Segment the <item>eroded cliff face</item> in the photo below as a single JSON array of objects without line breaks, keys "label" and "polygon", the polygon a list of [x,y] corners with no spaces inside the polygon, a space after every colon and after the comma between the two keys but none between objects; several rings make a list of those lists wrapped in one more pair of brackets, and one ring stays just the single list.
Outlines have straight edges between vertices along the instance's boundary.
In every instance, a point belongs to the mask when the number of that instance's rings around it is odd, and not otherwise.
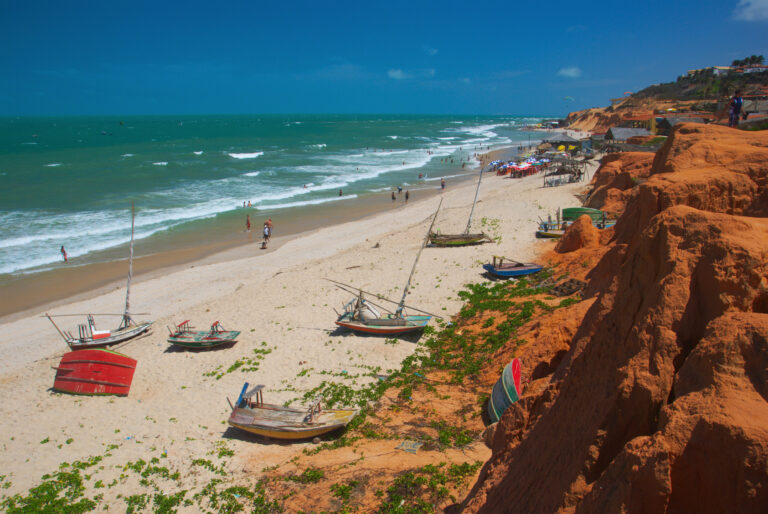
[{"label": "eroded cliff face", "polygon": [[614,169],[597,175],[592,198],[633,166],[648,180],[617,190],[626,203],[614,232],[604,232],[597,243],[579,223],[572,225],[574,243],[552,258],[576,270],[589,254],[600,261],[583,274],[588,283],[580,303],[569,308],[570,320],[540,327],[519,351],[532,379],[519,402],[506,411],[492,437],[493,454],[462,506],[468,512],[621,512],[765,512],[768,508],[768,231],[766,192],[768,173],[768,134],[750,134],[725,128],[692,124],[678,126],[652,162],[647,154],[608,159]]}]

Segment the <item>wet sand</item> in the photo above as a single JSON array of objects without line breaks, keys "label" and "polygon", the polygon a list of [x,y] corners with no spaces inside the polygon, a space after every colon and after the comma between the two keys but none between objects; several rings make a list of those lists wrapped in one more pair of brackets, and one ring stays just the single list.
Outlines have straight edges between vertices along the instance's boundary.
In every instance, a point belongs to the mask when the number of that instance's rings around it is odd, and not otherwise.
[{"label": "wet sand", "polygon": [[[391,201],[391,191],[370,194],[331,203],[291,209],[261,210],[245,208],[235,216],[216,222],[203,233],[188,234],[166,242],[161,237],[151,241],[139,241],[135,244],[134,283],[153,278],[198,261],[202,264],[231,260],[270,253],[292,239],[304,236],[321,228],[367,218],[374,215],[399,209],[405,207],[404,192]],[[125,287],[128,271],[127,244],[85,259],[71,259],[53,269],[36,273],[9,275],[0,278],[0,323],[19,319],[36,310],[49,309]],[[416,183],[410,190],[410,204],[427,199],[440,193],[440,182],[432,180]],[[271,216],[275,225],[274,236],[266,250],[261,249],[263,221]],[[475,181],[476,174],[470,169],[451,172],[465,175],[449,177],[448,184],[452,189],[468,181]],[[251,216],[251,232],[245,230],[245,215]],[[120,312],[123,304],[117,304],[110,311]]]}]

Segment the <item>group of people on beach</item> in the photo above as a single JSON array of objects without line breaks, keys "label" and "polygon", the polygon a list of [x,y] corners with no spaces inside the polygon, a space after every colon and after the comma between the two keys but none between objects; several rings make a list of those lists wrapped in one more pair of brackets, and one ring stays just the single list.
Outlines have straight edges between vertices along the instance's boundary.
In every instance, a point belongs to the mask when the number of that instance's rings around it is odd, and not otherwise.
[{"label": "group of people on beach", "polygon": [[[271,238],[272,231],[273,227],[273,223],[270,216],[264,223],[263,230],[263,240],[261,248],[266,248],[268,243]],[[246,215],[246,231],[250,232],[251,228],[251,224],[250,215]]]}]

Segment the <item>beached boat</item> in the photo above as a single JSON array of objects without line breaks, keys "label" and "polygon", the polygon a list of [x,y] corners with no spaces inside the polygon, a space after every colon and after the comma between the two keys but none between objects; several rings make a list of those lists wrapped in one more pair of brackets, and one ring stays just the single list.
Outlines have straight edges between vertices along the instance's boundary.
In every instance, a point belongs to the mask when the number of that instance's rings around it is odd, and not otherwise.
[{"label": "beached boat", "polygon": [[137,363],[134,359],[120,353],[104,349],[86,349],[68,352],[62,358],[59,364],[53,386],[54,390],[73,394],[92,395],[128,395]]},{"label": "beached boat", "polygon": [[491,263],[483,264],[483,268],[491,275],[504,278],[517,277],[533,274],[541,271],[542,266],[534,263],[523,263],[500,256],[493,256]]},{"label": "beached boat", "polygon": [[[424,329],[432,317],[442,318],[413,307],[405,306],[405,301],[417,263],[429,237],[442,201],[442,199],[416,257],[411,272],[404,288],[403,295],[400,302],[395,302],[378,295],[374,295],[340,282],[330,280],[340,288],[356,295],[344,305],[344,309],[335,322],[338,326],[362,333],[384,335],[395,335],[416,332]],[[366,298],[365,294],[374,296],[379,300],[397,305],[396,310],[392,312]],[[407,308],[422,314],[416,315],[406,315],[404,311]],[[378,308],[388,312],[383,316]]]},{"label": "beached boat", "polygon": [[483,171],[480,171],[475,195],[465,231],[461,234],[448,234],[432,233],[431,229],[428,235],[430,243],[439,247],[450,247],[474,245],[493,241],[486,233],[470,233],[472,218],[475,206],[476,205]]},{"label": "beached boat", "polygon": [[562,214],[561,216],[563,220],[574,221],[583,215],[587,215],[595,222],[603,221],[605,214],[602,210],[586,207],[569,207],[567,208],[562,208]]},{"label": "beached boat", "polygon": [[433,315],[406,315],[394,313],[381,314],[374,304],[364,297],[363,291],[358,290],[358,295],[347,302],[344,306],[344,311],[335,322],[338,326],[362,333],[385,335],[394,335],[408,333],[423,330]]},{"label": "beached boat", "polygon": [[536,231],[536,238],[561,238],[566,230],[551,228],[544,227]]},{"label": "beached boat", "polygon": [[[86,324],[78,324],[78,333],[75,337],[68,331],[59,329],[52,318],[66,316],[80,316],[79,314],[61,315],[53,315],[45,314],[68,345],[72,350],[102,347],[119,343],[132,339],[148,331],[153,323],[152,321],[134,322],[130,313],[130,289],[132,277],[135,221],[134,208],[132,203],[132,219],[129,262],[129,268],[126,292],[125,308],[123,314],[86,314]],[[122,320],[119,326],[114,330],[97,330],[93,315],[108,316],[121,316]]]},{"label": "beached boat", "polygon": [[241,331],[226,331],[219,321],[214,322],[208,331],[194,331],[190,325],[190,321],[186,320],[176,326],[174,330],[169,329],[170,334],[167,340],[171,344],[190,349],[207,349],[229,344],[234,344]]},{"label": "beached boat", "polygon": [[499,379],[493,387],[491,396],[488,402],[488,408],[487,408],[491,423],[497,422],[505,411],[514,403],[519,400],[521,393],[521,364],[519,358],[514,358],[504,369]]},{"label": "beached boat", "polygon": [[563,221],[572,222],[584,215],[588,215],[592,219],[592,223],[596,228],[601,229],[607,228],[616,225],[616,219],[607,219],[605,212],[600,210],[586,207],[574,207],[572,208],[563,208],[561,216]]},{"label": "beached boat", "polygon": [[345,426],[354,418],[358,411],[353,409],[322,409],[319,401],[315,401],[307,410],[301,410],[262,402],[264,385],[258,385],[248,392],[249,383],[245,382],[237,401],[233,406],[230,402],[231,413],[227,422],[234,427],[252,433],[270,438],[292,440],[311,438],[322,435]]}]

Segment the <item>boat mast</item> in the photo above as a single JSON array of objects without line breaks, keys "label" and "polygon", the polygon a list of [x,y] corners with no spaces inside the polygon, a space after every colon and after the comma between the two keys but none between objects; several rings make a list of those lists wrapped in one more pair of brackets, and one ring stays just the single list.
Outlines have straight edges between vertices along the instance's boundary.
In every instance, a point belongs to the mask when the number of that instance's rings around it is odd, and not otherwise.
[{"label": "boat mast", "polygon": [[429,238],[443,199],[441,198],[440,202],[424,239],[415,259],[412,269],[407,282],[405,286],[402,298],[395,312],[396,317],[401,318],[403,309],[405,304],[406,296],[421,253],[429,240]]},{"label": "boat mast", "polygon": [[481,168],[475,195],[473,203],[466,228],[464,233],[467,234],[469,233],[473,214],[478,195],[483,172]]},{"label": "boat mast", "polygon": [[128,327],[132,322],[129,310],[130,310],[130,289],[132,277],[132,266],[134,250],[134,240],[135,218],[135,209],[134,204],[132,201],[131,210],[132,215],[130,249],[129,256],[129,271],[127,283],[125,308],[122,325],[124,327]]}]

